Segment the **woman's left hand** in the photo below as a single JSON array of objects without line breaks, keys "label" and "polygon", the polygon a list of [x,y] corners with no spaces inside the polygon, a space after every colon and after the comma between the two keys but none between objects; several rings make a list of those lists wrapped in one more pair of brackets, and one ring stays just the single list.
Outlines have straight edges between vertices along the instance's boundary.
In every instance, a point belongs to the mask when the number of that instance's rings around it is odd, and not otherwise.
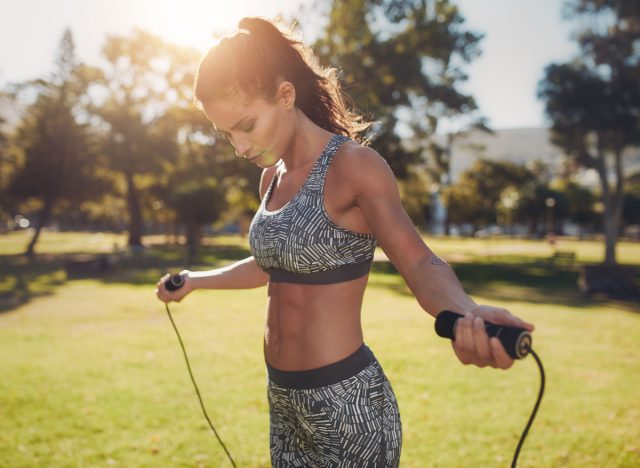
[{"label": "woman's left hand", "polygon": [[464,365],[473,364],[479,367],[489,366],[502,369],[509,369],[513,364],[513,359],[507,354],[499,340],[495,337],[489,338],[485,329],[484,320],[488,321],[497,325],[507,325],[526,329],[530,332],[534,330],[534,326],[512,315],[505,309],[489,306],[479,305],[456,322],[455,339],[452,343],[455,354]]}]

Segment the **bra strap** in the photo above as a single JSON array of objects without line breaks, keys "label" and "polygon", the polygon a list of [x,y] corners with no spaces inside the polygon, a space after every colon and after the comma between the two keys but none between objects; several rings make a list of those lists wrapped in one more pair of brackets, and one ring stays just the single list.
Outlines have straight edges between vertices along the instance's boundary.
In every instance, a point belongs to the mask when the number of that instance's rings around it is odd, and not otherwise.
[{"label": "bra strap", "polygon": [[331,138],[321,156],[322,160],[317,175],[319,178],[319,183],[321,194],[324,190],[324,184],[327,172],[333,158],[344,142],[348,141],[348,137],[342,135],[334,134]]}]

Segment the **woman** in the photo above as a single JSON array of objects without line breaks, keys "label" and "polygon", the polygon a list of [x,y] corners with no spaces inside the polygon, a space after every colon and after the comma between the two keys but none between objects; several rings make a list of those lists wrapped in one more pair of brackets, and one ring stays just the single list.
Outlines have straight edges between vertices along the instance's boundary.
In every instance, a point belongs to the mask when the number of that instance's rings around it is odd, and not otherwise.
[{"label": "woman", "polygon": [[375,151],[352,140],[367,126],[346,109],[334,69],[322,70],[310,50],[264,19],[246,18],[239,23],[239,32],[224,39],[201,60],[195,83],[196,100],[216,129],[227,137],[239,155],[263,169],[260,185],[262,202],[251,225],[249,238],[252,256],[227,267],[203,272],[184,271],[185,285],[173,293],[163,287],[168,275],[158,282],[157,296],[164,302],[179,301],[194,289],[246,288],[268,285],[268,309],[264,339],[264,351],[268,373],[271,457],[273,466],[398,466],[401,446],[401,424],[395,396],[376,358],[363,342],[361,306],[375,247],[379,244],[407,283],[423,309],[435,317],[444,308],[466,314],[458,323],[453,349],[461,363],[507,369],[513,363],[497,340],[487,338],[482,319],[529,329],[534,328],[500,308],[476,305],[465,293],[451,268],[425,245],[401,205],[395,178],[385,160]]}]

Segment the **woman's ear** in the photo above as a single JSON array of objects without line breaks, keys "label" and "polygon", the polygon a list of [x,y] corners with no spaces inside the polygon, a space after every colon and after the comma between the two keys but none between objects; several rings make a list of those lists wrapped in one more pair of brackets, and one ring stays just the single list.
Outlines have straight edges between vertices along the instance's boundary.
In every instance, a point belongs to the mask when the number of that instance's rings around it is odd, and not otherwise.
[{"label": "woman's ear", "polygon": [[295,87],[291,82],[287,81],[283,81],[279,84],[277,93],[278,101],[284,105],[287,110],[293,108],[295,105],[296,95],[296,91]]}]

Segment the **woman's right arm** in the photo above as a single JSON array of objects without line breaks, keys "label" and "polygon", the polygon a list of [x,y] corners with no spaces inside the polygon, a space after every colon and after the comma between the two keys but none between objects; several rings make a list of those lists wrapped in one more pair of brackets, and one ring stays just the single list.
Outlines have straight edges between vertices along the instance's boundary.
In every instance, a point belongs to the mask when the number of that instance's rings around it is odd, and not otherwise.
[{"label": "woman's right arm", "polygon": [[183,286],[179,289],[175,291],[169,291],[165,288],[164,284],[170,275],[166,275],[160,279],[157,284],[156,294],[159,299],[166,303],[174,301],[178,302],[193,290],[198,289],[245,289],[258,287],[266,285],[269,280],[269,275],[258,266],[253,256],[224,267],[207,271],[195,272],[185,270],[181,272],[185,281]]}]

